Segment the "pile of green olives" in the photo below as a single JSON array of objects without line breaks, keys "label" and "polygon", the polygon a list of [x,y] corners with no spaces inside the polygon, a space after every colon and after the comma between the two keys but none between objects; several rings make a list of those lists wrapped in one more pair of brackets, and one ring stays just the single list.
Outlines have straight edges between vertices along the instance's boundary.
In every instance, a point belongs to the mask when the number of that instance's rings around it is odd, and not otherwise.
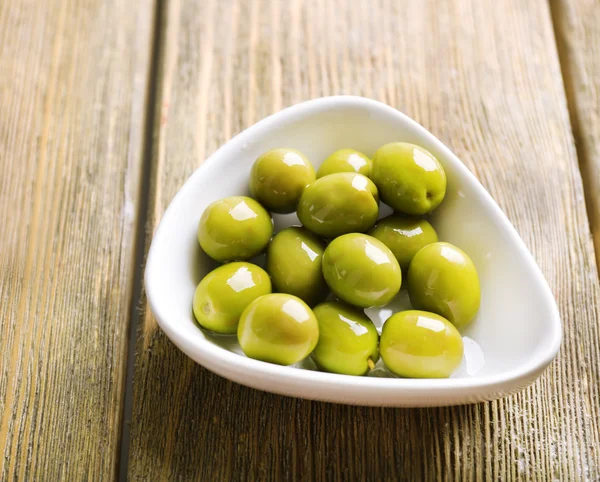
[{"label": "pile of green olives", "polygon": [[[437,158],[425,149],[407,142],[393,142],[380,147],[371,158],[353,149],[343,148],[327,157],[316,172],[308,157],[294,148],[277,148],[264,153],[253,163],[249,180],[250,197],[241,195],[218,200],[203,210],[198,227],[198,242],[206,254],[222,264],[205,276],[198,285],[193,298],[193,315],[201,328],[219,334],[236,335],[241,348],[247,357],[282,365],[293,365],[310,356],[320,370],[339,374],[361,376],[374,369],[380,358],[391,375],[414,378],[442,378],[451,376],[463,360],[463,341],[459,331],[474,321],[480,306],[480,285],[476,268],[467,254],[454,245],[440,241],[427,216],[442,203],[446,192],[446,173]],[[413,309],[392,314],[384,323],[380,333],[363,309],[388,305],[402,289],[406,287]],[[275,233],[271,213],[285,214],[296,212],[301,225],[288,227]],[[381,202],[392,208],[394,214],[380,218]],[[256,256],[266,252],[266,266],[255,264]]]}]

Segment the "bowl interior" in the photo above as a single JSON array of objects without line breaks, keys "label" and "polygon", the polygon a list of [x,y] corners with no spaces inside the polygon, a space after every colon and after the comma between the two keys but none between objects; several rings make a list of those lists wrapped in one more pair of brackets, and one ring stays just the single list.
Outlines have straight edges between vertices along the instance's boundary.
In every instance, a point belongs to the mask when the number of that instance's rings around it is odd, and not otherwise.
[{"label": "bowl interior", "polygon": [[[223,197],[248,193],[248,178],[253,161],[263,152],[276,147],[296,148],[305,153],[317,168],[328,155],[340,148],[354,148],[370,156],[383,144],[393,141],[407,141],[423,146],[439,158],[448,175],[448,191],[444,201],[430,218],[441,239],[457,245],[472,257],[481,279],[482,303],[477,319],[463,332],[466,354],[462,366],[452,378],[487,377],[513,371],[542,359],[549,361],[559,347],[561,330],[555,303],[543,278],[524,245],[506,218],[489,195],[456,157],[425,129],[393,109],[371,101],[346,100],[313,102],[301,108],[294,107],[260,122],[223,146],[195,172],[178,194],[165,214],[154,238],[148,260],[146,285],[151,305],[162,327],[173,338],[186,341],[186,352],[203,349],[206,339],[225,350],[241,353],[234,337],[211,336],[199,329],[194,322],[191,307],[194,290],[203,276],[217,265],[200,251],[196,235],[198,222],[205,206]],[[380,326],[395,308],[410,306],[403,290],[392,306],[366,312]],[[299,223],[295,214],[274,216],[276,230]],[[384,206],[383,215],[392,211]]]}]

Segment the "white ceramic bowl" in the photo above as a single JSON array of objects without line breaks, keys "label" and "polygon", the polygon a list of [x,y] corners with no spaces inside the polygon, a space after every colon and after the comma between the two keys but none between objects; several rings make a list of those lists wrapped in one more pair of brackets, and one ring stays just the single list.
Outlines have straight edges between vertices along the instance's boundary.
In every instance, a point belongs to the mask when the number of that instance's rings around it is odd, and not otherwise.
[{"label": "white ceramic bowl", "polygon": [[[166,211],[152,241],[145,273],[145,287],[150,307],[161,327],[174,344],[195,361],[217,374],[244,385],[280,394],[348,404],[390,406],[440,406],[484,401],[514,393],[534,381],[557,354],[562,338],[561,322],[554,298],[537,265],[513,227],[489,194],[456,156],[427,130],[403,114],[384,104],[360,97],[339,96],[313,100],[288,108],[257,123],[228,142],[203,163],[179,191]],[[466,351],[462,366],[450,379],[412,379],[390,378],[384,368],[377,368],[371,376],[356,377],[313,371],[308,362],[300,367],[284,367],[247,358],[241,352],[234,337],[208,335],[195,325],[191,308],[194,290],[203,275],[216,265],[201,252],[196,235],[198,222],[205,207],[219,198],[247,193],[249,173],[253,162],[261,153],[278,146],[300,149],[317,165],[336,149],[350,147],[372,155],[379,146],[392,141],[407,141],[423,146],[439,158],[448,175],[448,193],[431,220],[442,240],[456,244],[473,258],[481,280],[482,304],[476,320],[463,332]],[[390,308],[366,311],[379,326],[391,312]],[[275,216],[276,230],[298,222],[295,215]],[[404,292],[395,302],[395,309],[408,304]]]}]

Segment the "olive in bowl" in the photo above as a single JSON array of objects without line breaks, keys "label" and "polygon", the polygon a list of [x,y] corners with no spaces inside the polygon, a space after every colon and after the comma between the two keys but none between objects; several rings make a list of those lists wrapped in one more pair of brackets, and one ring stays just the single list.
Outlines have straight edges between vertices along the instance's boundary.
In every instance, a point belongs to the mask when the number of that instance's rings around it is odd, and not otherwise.
[{"label": "olive in bowl", "polygon": [[434,312],[446,318],[458,328],[463,328],[470,324],[478,312],[481,297],[479,277],[474,265],[469,256],[457,247],[449,243],[443,242],[438,242],[427,245],[416,254],[411,262],[407,277],[407,285],[411,303],[415,308]]},{"label": "olive in bowl", "polygon": [[309,160],[301,152],[294,149],[278,148],[269,151],[261,155],[253,164],[250,177],[250,189],[252,196],[272,212],[285,214],[295,211],[301,195],[308,184],[315,180],[316,175],[313,167]]},{"label": "olive in bowl", "polygon": [[438,241],[438,237],[436,232],[432,225],[425,219],[397,214],[393,214],[377,222],[376,226],[371,230],[368,234],[383,242],[392,252],[398,261],[403,272],[406,273],[410,263],[415,254],[422,248],[427,245]]},{"label": "olive in bowl", "polygon": [[340,299],[356,306],[364,308],[376,306],[382,306],[390,302],[400,289],[402,280],[402,276],[400,267],[392,252],[380,241],[370,236],[357,233],[351,233],[336,238],[327,247],[323,256],[323,272],[325,280],[333,293]]},{"label": "olive in bowl", "polygon": [[380,350],[381,356],[386,366],[390,371],[399,376],[413,378],[447,378],[457,369],[462,360],[464,348],[462,339],[457,329],[447,320],[437,314],[414,310],[410,310],[394,314],[384,323],[380,343]]},{"label": "olive in bowl", "polygon": [[342,172],[355,172],[369,177],[371,171],[372,161],[364,154],[353,149],[340,149],[332,154],[322,163],[317,172],[317,178],[320,178],[330,174]]},{"label": "olive in bowl", "polygon": [[340,301],[327,301],[315,307],[314,312],[319,324],[319,340],[312,355],[313,359],[321,369],[334,373],[359,376],[365,374],[374,367],[379,358],[378,347],[379,337],[375,326],[363,311]]},{"label": "olive in bowl", "polygon": [[311,309],[300,299],[292,295],[278,293],[264,295],[251,302],[241,315],[237,330],[239,344],[246,355],[251,358],[282,365],[291,365],[304,359],[314,350],[319,338],[319,332],[317,319]]},{"label": "olive in bowl", "polygon": [[217,333],[228,334],[236,333],[239,319],[243,311],[252,301],[260,296],[271,293],[272,286],[268,274],[261,268],[253,264],[245,262],[234,262],[217,267],[204,277],[196,289],[193,301],[193,309],[194,315],[199,324],[204,328]]},{"label": "olive in bowl", "polygon": [[446,192],[446,174],[440,162],[428,151],[421,147],[406,142],[395,142],[384,145],[377,150],[373,158],[371,178],[379,190],[382,201],[401,213],[412,215],[423,215],[435,209],[442,201]]},{"label": "olive in bowl", "polygon": [[330,239],[350,232],[366,232],[375,224],[379,211],[379,199],[377,189],[371,180],[361,174],[345,172],[330,174],[318,179],[307,187],[300,198],[297,214],[303,226],[318,235]]},{"label": "olive in bowl", "polygon": [[325,247],[324,242],[314,234],[304,228],[296,226],[284,229],[275,235],[267,250],[267,271],[271,277],[275,292],[287,293],[297,296],[311,306],[324,299],[328,292],[327,286],[323,277],[322,268],[322,258]]},{"label": "olive in bowl", "polygon": [[271,216],[258,202],[251,198],[243,196],[233,196],[222,199],[211,204],[205,209],[201,217],[198,228],[198,240],[203,250],[212,258],[220,262],[226,262],[234,260],[247,260],[260,253],[266,248],[273,234],[273,222]]}]

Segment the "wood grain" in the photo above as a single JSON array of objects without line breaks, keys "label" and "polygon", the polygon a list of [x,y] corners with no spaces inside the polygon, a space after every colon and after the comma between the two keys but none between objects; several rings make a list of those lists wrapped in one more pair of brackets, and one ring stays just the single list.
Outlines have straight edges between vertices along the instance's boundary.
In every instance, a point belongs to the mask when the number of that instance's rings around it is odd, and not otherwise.
[{"label": "wood grain", "polygon": [[0,480],[113,480],[118,466],[127,342],[135,255],[134,250],[150,48],[153,13],[153,0],[26,1],[0,2],[0,218],[2,222],[0,254]]},{"label": "wood grain", "polygon": [[195,365],[168,341],[147,309],[138,333],[129,475],[132,480],[539,480],[597,480],[600,476],[600,434],[597,421],[600,413],[599,287],[581,180],[569,120],[549,8],[547,2],[453,0],[445,2],[322,0],[181,0],[169,2],[164,15],[155,139],[158,143],[153,159],[150,233],[174,194],[201,161],[234,133],[283,106],[322,95],[349,93],[383,100],[412,116],[448,144],[479,178],[511,219],[537,260],[557,298],[565,327],[565,341],[558,358],[536,383],[517,396],[485,404],[437,409],[400,410],[341,406],[276,396],[235,385]]},{"label": "wood grain", "polygon": [[593,0],[554,0],[551,4],[557,41],[571,118],[572,126],[584,184],[597,261],[600,267],[600,2]]}]

